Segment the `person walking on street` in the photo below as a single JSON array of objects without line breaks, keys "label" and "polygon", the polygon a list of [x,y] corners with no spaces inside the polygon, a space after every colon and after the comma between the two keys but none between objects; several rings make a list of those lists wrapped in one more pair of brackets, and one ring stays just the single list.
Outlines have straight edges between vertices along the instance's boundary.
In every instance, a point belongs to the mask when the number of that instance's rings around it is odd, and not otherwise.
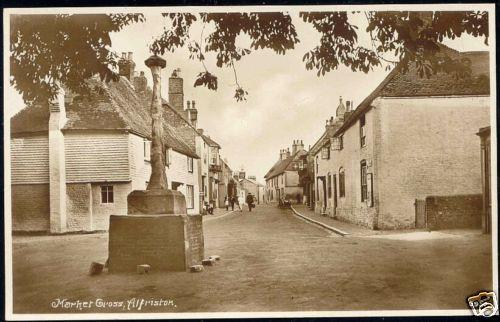
[{"label": "person walking on street", "polygon": [[254,198],[252,194],[250,193],[249,193],[246,198],[246,203],[248,204],[249,212],[251,212],[253,207],[254,207]]},{"label": "person walking on street", "polygon": [[227,195],[224,200],[224,204],[226,209],[227,212],[229,208],[229,203]]},{"label": "person walking on street", "polygon": [[232,211],[234,211],[235,202],[235,198],[233,195],[230,199],[230,202]]},{"label": "person walking on street", "polygon": [[237,200],[237,203],[240,210],[241,213],[242,211],[244,202],[244,198],[240,195]]}]

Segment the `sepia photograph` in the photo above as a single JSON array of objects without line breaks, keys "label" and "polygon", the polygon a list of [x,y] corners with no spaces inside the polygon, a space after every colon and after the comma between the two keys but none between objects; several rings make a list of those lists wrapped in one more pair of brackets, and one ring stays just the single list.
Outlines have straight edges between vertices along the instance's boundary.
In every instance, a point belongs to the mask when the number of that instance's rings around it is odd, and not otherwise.
[{"label": "sepia photograph", "polygon": [[498,244],[495,4],[383,5],[109,7],[47,8],[4,8],[4,176],[5,320],[51,320],[315,317],[464,316],[490,317],[498,314]]}]

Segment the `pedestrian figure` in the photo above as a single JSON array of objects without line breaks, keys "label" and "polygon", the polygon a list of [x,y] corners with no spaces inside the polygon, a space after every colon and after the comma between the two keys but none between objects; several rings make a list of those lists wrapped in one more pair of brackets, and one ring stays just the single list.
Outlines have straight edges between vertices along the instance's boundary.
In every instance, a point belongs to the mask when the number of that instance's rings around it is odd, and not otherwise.
[{"label": "pedestrian figure", "polygon": [[244,202],[244,198],[240,195],[237,200],[237,202],[240,212],[242,212]]},{"label": "pedestrian figure", "polygon": [[227,195],[224,200],[224,204],[226,209],[227,212],[229,208],[229,203]]},{"label": "pedestrian figure", "polygon": [[249,210],[251,213],[253,206],[254,208],[254,198],[252,194],[250,193],[249,193],[246,198],[246,202],[248,205]]},{"label": "pedestrian figure", "polygon": [[214,209],[211,203],[207,202],[205,202],[205,209],[208,214],[213,215],[213,211]]},{"label": "pedestrian figure", "polygon": [[231,207],[232,211],[234,211],[235,201],[236,203],[235,199],[236,199],[233,195],[230,199]]}]

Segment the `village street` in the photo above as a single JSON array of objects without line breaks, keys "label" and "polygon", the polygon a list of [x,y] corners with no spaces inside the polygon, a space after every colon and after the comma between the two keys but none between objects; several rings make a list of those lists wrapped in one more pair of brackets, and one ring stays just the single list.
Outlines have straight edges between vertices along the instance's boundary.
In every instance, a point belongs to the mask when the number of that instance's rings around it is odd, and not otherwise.
[{"label": "village street", "polygon": [[[342,237],[301,220],[289,210],[282,210],[273,205],[260,205],[252,212],[235,212],[219,217],[207,217],[204,226],[206,256],[219,254],[221,261],[199,273],[176,272],[170,273],[152,272],[146,275],[122,274],[111,275],[106,272],[94,277],[87,275],[91,261],[105,261],[107,256],[107,233],[49,236],[13,236],[14,313],[161,312],[298,311],[424,309],[466,309],[465,297],[482,289],[491,289],[491,275],[477,272],[491,272],[491,253],[490,236],[477,233],[459,234],[452,238],[425,240],[399,240],[382,237],[390,233],[374,236],[355,234]],[[172,300],[166,307],[127,307],[127,300],[134,299]],[[52,308],[59,299],[93,301],[92,307],[79,309]],[[96,307],[100,300],[124,302],[121,308],[108,308]]]}]

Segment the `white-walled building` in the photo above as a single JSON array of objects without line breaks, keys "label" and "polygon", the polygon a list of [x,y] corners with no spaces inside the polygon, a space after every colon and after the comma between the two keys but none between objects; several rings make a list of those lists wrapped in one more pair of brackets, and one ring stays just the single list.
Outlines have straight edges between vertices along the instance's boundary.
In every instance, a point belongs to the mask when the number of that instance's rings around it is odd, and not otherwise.
[{"label": "white-walled building", "polygon": [[[464,205],[474,198],[467,197],[481,193],[481,183],[480,152],[475,148],[477,144],[476,129],[490,125],[489,52],[458,52],[443,46],[443,52],[460,62],[468,62],[471,73],[458,77],[452,73],[439,72],[429,78],[420,78],[413,65],[406,74],[395,68],[377,88],[348,116],[330,121],[335,125],[334,134],[330,133],[319,143],[315,157],[316,211],[338,219],[375,229],[389,229],[425,227],[426,213],[416,206],[418,202],[425,202],[428,196],[453,197],[464,201]],[[480,214],[467,213],[442,220],[461,221],[454,226],[466,226],[480,220]]]},{"label": "white-walled building", "polygon": [[[135,76],[133,58],[124,56],[120,62],[120,79],[116,82],[105,83],[94,77],[87,82],[92,92],[80,95],[68,92],[55,100],[49,105],[34,105],[26,107],[11,119],[12,201],[12,222],[14,231],[49,231],[54,232],[107,230],[110,214],[127,215],[127,195],[133,190],[146,188],[151,171],[150,160],[151,117],[149,111],[151,100],[151,91],[143,74]],[[196,143],[197,131],[170,104],[164,101],[164,141],[167,164],[166,169],[169,188],[181,191],[185,196],[189,215],[199,213],[199,191]]]}]

